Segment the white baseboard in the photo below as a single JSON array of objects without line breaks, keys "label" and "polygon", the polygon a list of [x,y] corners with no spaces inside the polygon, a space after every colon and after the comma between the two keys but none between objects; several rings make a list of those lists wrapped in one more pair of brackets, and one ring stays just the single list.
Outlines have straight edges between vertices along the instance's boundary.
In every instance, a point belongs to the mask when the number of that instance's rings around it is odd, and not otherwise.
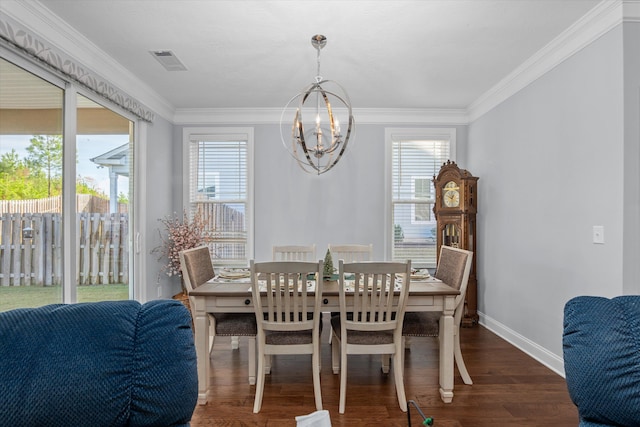
[{"label": "white baseboard", "polygon": [[555,354],[543,347],[514,331],[492,318],[487,316],[482,313],[478,312],[479,318],[479,324],[485,327],[489,330],[541,363],[564,378],[565,377],[564,368],[564,362],[562,357]]}]

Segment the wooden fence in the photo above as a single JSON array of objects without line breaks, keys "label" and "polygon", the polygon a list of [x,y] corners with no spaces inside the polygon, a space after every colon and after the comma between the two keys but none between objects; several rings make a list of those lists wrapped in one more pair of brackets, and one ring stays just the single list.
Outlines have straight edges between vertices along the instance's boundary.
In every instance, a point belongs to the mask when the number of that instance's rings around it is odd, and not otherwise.
[{"label": "wooden fence", "polygon": [[[0,286],[46,286],[62,284],[62,216],[58,213],[1,213],[0,218]],[[77,214],[77,250],[76,258],[77,268],[76,281],[77,285],[129,283],[129,252],[128,248],[129,220],[128,214],[124,213],[111,214],[82,212]]]},{"label": "wooden fence", "polygon": [[209,244],[210,250],[218,264],[233,265],[240,262],[244,263],[246,259],[246,242],[247,238],[245,217],[244,213],[229,206],[223,203],[197,203],[195,211],[201,215],[208,230],[216,230],[212,233],[215,237],[215,241]]},{"label": "wooden fence", "polygon": [[[55,196],[50,198],[19,200],[0,200],[0,214],[11,213],[57,213],[62,212],[62,196]],[[76,212],[83,212],[88,213],[92,212],[109,213],[109,200],[98,196],[87,194],[76,194]],[[118,213],[126,213],[128,210],[128,204],[118,203]]]},{"label": "wooden fence", "polygon": [[[59,196],[50,199],[13,201],[0,201],[0,286],[46,286],[62,284],[62,260],[63,250],[62,217]],[[101,205],[100,198],[78,195],[76,230],[76,285],[106,284],[129,284],[129,217],[127,213],[98,213],[108,211],[108,201]],[[224,204],[212,203],[202,203],[198,207],[204,221],[210,228],[215,230],[216,242],[210,245],[213,253],[222,261],[231,264],[236,261],[245,259],[246,225],[243,213]],[[28,209],[41,209],[36,213],[28,213]]]}]

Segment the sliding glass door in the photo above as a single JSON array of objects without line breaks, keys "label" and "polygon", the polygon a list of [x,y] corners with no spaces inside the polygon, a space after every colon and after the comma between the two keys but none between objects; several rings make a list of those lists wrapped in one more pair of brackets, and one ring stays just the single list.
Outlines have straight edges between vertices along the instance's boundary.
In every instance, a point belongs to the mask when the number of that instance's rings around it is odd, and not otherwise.
[{"label": "sliding glass door", "polygon": [[133,133],[134,127],[133,122],[81,95],[77,95],[76,177],[76,239],[77,299],[81,302],[128,299],[130,278],[130,208],[132,200]]},{"label": "sliding glass door", "polygon": [[[32,307],[51,303],[127,299],[132,295],[133,259],[131,252],[133,185],[134,122],[89,98],[87,94],[72,93],[71,103],[68,91],[75,87],[56,77],[34,69],[28,70],[0,57],[0,311],[21,307]],[[65,140],[65,135],[75,135],[75,141]],[[64,120],[75,115],[76,121]]]},{"label": "sliding glass door", "polygon": [[62,283],[62,258],[64,250],[61,237],[62,213],[62,147],[64,90],[59,86],[36,76],[0,58],[0,310],[63,302]]}]

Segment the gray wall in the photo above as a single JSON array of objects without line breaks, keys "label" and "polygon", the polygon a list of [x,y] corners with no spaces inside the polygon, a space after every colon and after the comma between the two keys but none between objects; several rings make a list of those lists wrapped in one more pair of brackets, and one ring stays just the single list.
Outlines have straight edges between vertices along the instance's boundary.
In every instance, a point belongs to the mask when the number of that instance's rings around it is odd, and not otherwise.
[{"label": "gray wall", "polygon": [[[622,28],[618,26],[471,124],[469,130],[468,167],[479,176],[478,254],[479,307],[482,322],[561,371],[563,306],[570,297],[585,294],[612,297],[623,293],[623,190],[625,142],[623,132],[623,71]],[[592,243],[592,228],[595,224],[604,226],[605,245]]]},{"label": "gray wall", "polygon": [[161,264],[158,260],[159,254],[153,250],[162,245],[159,230],[166,236],[164,228],[159,219],[177,212],[181,213],[181,209],[175,211],[175,207],[176,181],[176,174],[182,173],[176,166],[174,151],[177,144],[173,137],[174,126],[162,118],[157,116],[153,123],[147,125],[147,141],[142,153],[144,166],[143,170],[145,185],[143,192],[144,202],[142,215],[143,227],[142,235],[143,247],[141,251],[145,257],[145,282],[146,299],[169,298],[179,292],[181,287],[179,279],[175,277],[171,278],[161,271]]},{"label": "gray wall", "polygon": [[277,244],[317,244],[317,257],[324,257],[328,243],[344,243],[373,244],[375,258],[384,259],[384,216],[385,210],[384,177],[384,127],[374,125],[358,126],[356,137],[339,162],[332,170],[319,176],[304,173],[285,149],[280,138],[278,125],[256,127],[255,141],[255,258],[259,260],[271,259],[271,246]]},{"label": "gray wall", "polygon": [[[279,124],[266,125],[254,125],[255,151],[255,207],[255,228],[254,259],[267,260],[272,258],[271,246],[278,244],[316,244],[318,258],[323,258],[329,243],[339,244],[346,243],[373,244],[375,259],[385,259],[385,127],[427,128],[429,126],[414,126],[365,124],[357,125],[356,136],[339,162],[332,170],[319,176],[304,173],[282,145]],[[433,127],[456,127],[458,159],[465,150],[467,143],[467,127],[439,125]],[[174,188],[181,194],[173,199],[176,203],[174,210],[182,210],[182,186],[174,184]],[[175,159],[182,159],[182,142],[174,146],[173,155]],[[177,141],[182,132],[181,126],[173,133]],[[181,174],[176,174],[176,180],[181,180]]]}]

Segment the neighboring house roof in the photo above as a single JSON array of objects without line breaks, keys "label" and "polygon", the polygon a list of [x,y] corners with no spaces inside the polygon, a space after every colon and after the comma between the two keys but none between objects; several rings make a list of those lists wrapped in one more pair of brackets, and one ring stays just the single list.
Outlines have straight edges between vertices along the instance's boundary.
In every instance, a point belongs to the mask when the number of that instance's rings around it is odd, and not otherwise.
[{"label": "neighboring house roof", "polygon": [[129,143],[126,143],[101,155],[95,157],[90,160],[99,166],[108,167],[116,174],[127,177],[129,176]]}]

